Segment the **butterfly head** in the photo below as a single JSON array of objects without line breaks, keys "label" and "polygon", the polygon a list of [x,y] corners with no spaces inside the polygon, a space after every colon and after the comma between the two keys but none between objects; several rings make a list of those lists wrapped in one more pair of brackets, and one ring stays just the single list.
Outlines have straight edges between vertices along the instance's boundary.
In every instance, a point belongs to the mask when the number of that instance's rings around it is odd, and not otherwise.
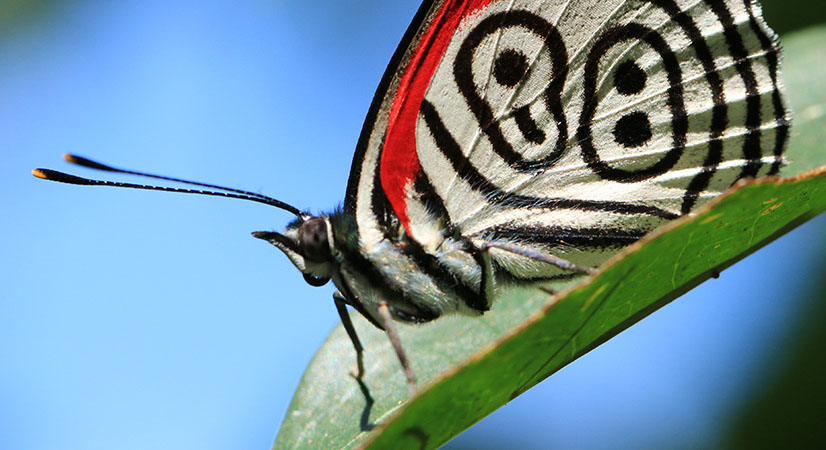
[{"label": "butterfly head", "polygon": [[331,278],[334,264],[333,228],[328,218],[324,216],[301,216],[288,225],[282,233],[272,232],[254,232],[252,236],[269,242],[281,250],[302,273],[307,283],[313,286],[321,286],[327,283]]}]

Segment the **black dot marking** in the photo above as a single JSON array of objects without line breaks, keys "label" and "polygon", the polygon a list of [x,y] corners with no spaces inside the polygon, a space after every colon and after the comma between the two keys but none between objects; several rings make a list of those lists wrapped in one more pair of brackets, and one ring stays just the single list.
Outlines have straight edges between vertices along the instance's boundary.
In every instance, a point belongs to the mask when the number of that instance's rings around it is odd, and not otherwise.
[{"label": "black dot marking", "polygon": [[[584,102],[577,130],[578,141],[583,158],[591,169],[602,178],[624,183],[639,182],[662,174],[672,169],[684,154],[688,130],[688,116],[685,105],[682,72],[677,56],[663,37],[655,30],[638,24],[631,23],[606,30],[597,40],[587,58],[583,76],[583,96]],[[663,120],[657,131],[662,131],[662,139],[671,141],[670,147],[648,166],[629,169],[616,167],[601,159],[593,140],[592,126],[600,99],[597,95],[597,83],[600,78],[599,69],[600,63],[611,50],[623,42],[642,42],[658,54],[668,83],[668,88],[663,92],[667,98],[667,110],[670,114],[670,120]],[[614,128],[615,142],[599,142],[601,148],[610,149],[612,144],[625,142],[629,145],[640,145],[650,140],[650,124],[645,116],[635,118],[630,114],[631,118],[623,118],[616,123]],[[646,0],[656,4],[672,0]]]},{"label": "black dot marking", "polygon": [[494,64],[493,72],[497,82],[502,85],[508,87],[514,87],[522,80],[528,69],[527,57],[522,53],[516,50],[510,49],[504,49],[497,57]]},{"label": "black dot marking", "polygon": [[630,148],[639,147],[645,144],[652,136],[650,124],[648,117],[644,112],[637,111],[626,115],[620,118],[617,122],[613,131],[616,142],[625,147]]},{"label": "black dot marking", "polygon": [[643,69],[633,61],[628,60],[620,64],[614,73],[614,83],[618,92],[624,95],[632,95],[640,93],[644,89],[647,78],[647,76]]}]

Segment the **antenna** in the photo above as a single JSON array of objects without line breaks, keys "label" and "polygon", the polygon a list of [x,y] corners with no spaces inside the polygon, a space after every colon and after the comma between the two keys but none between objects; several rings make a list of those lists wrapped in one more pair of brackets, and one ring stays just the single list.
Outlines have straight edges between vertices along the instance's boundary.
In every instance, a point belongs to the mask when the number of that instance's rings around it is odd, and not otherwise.
[{"label": "antenna", "polygon": [[189,189],[128,183],[90,179],[80,177],[53,170],[40,168],[35,169],[31,172],[35,177],[47,180],[69,184],[93,186],[104,186],[194,194],[233,198],[252,201],[269,205],[285,210],[295,215],[299,218],[305,218],[303,214],[296,208],[279,200],[254,192],[235,189],[222,186],[153,174],[117,168],[110,166],[75,155],[65,153],[64,158],[67,162],[93,169],[110,172],[127,174],[209,188],[225,192],[219,192],[207,190]]}]

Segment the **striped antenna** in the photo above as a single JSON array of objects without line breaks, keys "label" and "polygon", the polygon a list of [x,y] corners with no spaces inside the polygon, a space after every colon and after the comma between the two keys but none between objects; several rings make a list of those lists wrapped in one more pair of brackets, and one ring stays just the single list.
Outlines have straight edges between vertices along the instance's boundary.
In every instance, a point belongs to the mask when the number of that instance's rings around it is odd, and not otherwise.
[{"label": "striped antenna", "polygon": [[133,175],[214,189],[217,191],[168,187],[89,179],[76,176],[49,169],[38,168],[33,170],[32,174],[37,178],[69,184],[95,186],[105,186],[193,194],[214,196],[247,200],[265,204],[285,210],[300,218],[305,217],[298,209],[288,204],[273,198],[258,193],[177,178],[123,169],[113,167],[72,154],[65,154],[64,159],[68,162],[85,167],[109,172]]}]

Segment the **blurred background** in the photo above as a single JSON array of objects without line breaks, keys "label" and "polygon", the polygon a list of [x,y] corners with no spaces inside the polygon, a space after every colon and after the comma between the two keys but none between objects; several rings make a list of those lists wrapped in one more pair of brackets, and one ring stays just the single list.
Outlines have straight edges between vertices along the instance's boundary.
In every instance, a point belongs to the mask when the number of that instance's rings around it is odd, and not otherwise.
[{"label": "blurred background", "polygon": [[[70,151],[116,165],[259,191],[318,213],[342,202],[353,150],[374,90],[392,53],[419,4],[417,0],[296,2],[249,0],[231,2],[169,1],[0,1],[0,195],[5,213],[0,223],[0,449],[258,449],[271,446],[305,365],[338,320],[331,299],[332,287],[310,288],[278,250],[249,236],[250,231],[280,229],[290,218],[288,213],[247,202],[192,196],[58,185],[32,178],[31,168],[46,167],[94,176],[101,175],[63,164],[60,154]],[[826,441],[816,430],[826,418],[825,332],[826,218],[821,216],[780,239],[627,330],[488,417],[449,444],[447,448],[755,448]],[[764,0],[767,19],[782,35],[826,20],[826,1]]]}]

